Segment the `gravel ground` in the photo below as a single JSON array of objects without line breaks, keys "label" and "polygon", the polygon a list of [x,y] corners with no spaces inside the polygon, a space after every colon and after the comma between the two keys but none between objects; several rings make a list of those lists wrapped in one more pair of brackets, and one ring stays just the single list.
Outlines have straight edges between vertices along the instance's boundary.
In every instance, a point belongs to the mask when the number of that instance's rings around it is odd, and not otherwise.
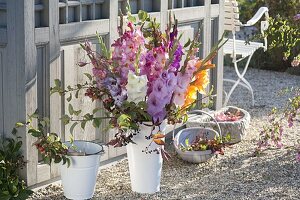
[{"label": "gravel ground", "polygon": [[[229,199],[300,199],[300,163],[295,162],[295,150],[293,147],[296,141],[300,139],[300,124],[292,129],[286,129],[286,133],[284,139],[285,148],[280,150],[276,149],[269,150],[259,157],[253,157],[252,155],[256,144],[259,131],[266,122],[266,116],[274,105],[279,108],[283,107],[288,97],[280,97],[277,95],[278,91],[287,87],[296,86],[300,86],[300,76],[294,76],[284,73],[249,69],[246,76],[254,88],[256,101],[254,107],[251,107],[251,97],[249,92],[240,87],[236,89],[228,105],[234,105],[245,109],[249,111],[252,117],[250,127],[247,131],[247,135],[243,141],[226,149],[224,156],[220,156],[202,164],[189,164],[177,158],[171,144],[166,147],[173,155],[171,162],[164,162],[161,184],[161,192],[151,195],[141,195],[130,191],[130,185],[128,164],[126,159],[119,162],[115,165],[101,170],[97,182],[95,195],[93,199]],[[61,186],[58,184],[53,184],[39,190],[33,195],[31,199],[64,199]],[[224,74],[225,78],[234,78],[234,69],[226,66]],[[228,89],[227,83],[224,87]]]}]

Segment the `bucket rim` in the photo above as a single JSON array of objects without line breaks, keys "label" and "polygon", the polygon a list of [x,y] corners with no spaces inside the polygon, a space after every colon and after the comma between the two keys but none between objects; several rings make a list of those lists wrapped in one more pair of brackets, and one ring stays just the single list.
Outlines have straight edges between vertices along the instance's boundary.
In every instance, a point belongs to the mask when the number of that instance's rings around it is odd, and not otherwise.
[{"label": "bucket rim", "polygon": [[[92,143],[97,145],[101,147],[102,149],[98,151],[95,153],[88,153],[90,154],[86,153],[85,155],[67,155],[70,156],[90,156],[94,155],[103,154],[105,152],[104,149],[103,145],[101,144],[95,143],[97,142],[82,140],[74,140],[74,142],[81,142]],[[68,143],[71,144],[71,143],[70,141],[66,141],[62,143],[64,144]]]}]

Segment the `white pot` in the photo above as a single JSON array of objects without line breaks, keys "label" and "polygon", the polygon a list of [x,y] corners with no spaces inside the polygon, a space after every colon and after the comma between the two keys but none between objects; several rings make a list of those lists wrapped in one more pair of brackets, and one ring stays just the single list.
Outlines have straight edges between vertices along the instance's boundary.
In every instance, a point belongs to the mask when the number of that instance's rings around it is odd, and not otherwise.
[{"label": "white pot", "polygon": [[[136,144],[131,143],[126,146],[130,173],[131,185],[132,191],[140,193],[146,193],[151,194],[160,191],[160,183],[162,168],[163,159],[161,153],[157,154],[156,152],[148,153],[143,152],[145,148],[149,146],[151,140],[145,139],[145,136],[149,136],[153,127],[142,125],[140,125],[140,133],[134,136],[133,140]],[[153,142],[152,143],[148,150],[153,149],[160,147],[160,146]],[[164,121],[160,126],[161,133],[164,133],[166,125]],[[157,126],[153,132],[155,134],[158,130]]]},{"label": "white pot", "polygon": [[[71,164],[68,168],[66,164],[61,166],[61,176],[64,193],[64,196],[69,199],[81,200],[85,199],[89,199],[93,197],[99,165],[100,159],[100,154],[103,150],[101,145],[92,142],[84,141],[74,141],[74,145],[76,146],[76,151],[86,152],[87,155],[69,156],[71,160]],[[68,146],[70,146],[69,142],[64,143]]]}]

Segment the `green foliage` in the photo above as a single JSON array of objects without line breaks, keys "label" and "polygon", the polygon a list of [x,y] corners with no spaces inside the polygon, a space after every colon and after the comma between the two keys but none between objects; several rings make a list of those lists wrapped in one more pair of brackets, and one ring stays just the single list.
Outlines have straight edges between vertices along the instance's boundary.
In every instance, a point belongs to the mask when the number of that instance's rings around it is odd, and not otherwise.
[{"label": "green foliage", "polygon": [[269,9],[270,16],[273,17],[279,15],[285,18],[290,18],[290,19],[299,12],[300,8],[300,1],[298,0],[264,0],[265,4]]},{"label": "green foliage", "polygon": [[[281,0],[259,0],[255,1],[251,0],[238,0],[240,9],[240,18],[243,23],[247,22],[250,18],[254,16],[259,7],[265,6],[269,8],[269,12],[271,19],[269,28],[266,33],[267,33],[269,45],[267,53],[261,49],[256,52],[253,57],[250,66],[258,68],[276,70],[281,71],[285,71],[291,64],[295,57],[299,56],[300,51],[299,44],[299,33],[300,29],[299,22],[295,22],[293,18],[300,10],[300,0],[291,0],[287,1]],[[260,23],[257,23],[256,27],[259,28]]]},{"label": "green foliage", "polygon": [[[7,200],[12,199],[25,200],[33,192],[27,188],[25,183],[19,176],[19,170],[26,164],[20,150],[23,142],[19,141],[15,136],[12,138],[8,138],[1,141],[0,148],[0,200]],[[17,125],[20,126],[20,124]]]},{"label": "green foliage", "polygon": [[255,0],[257,1],[249,0],[237,0],[239,5],[240,17],[240,21],[243,23],[245,23],[253,17],[255,13],[259,8],[260,7],[265,5],[265,4],[264,0]]},{"label": "green foliage", "polygon": [[196,136],[195,140],[192,141],[191,144],[188,138],[185,140],[185,145],[180,144],[182,145],[180,147],[181,151],[202,151],[211,150],[212,152],[212,153],[224,155],[224,150],[225,144],[224,146],[223,139],[225,142],[226,140],[231,137],[227,135],[226,137],[216,137],[213,139],[209,140],[204,138],[200,136]]},{"label": "green foliage", "polygon": [[[70,160],[68,156],[67,158],[68,149],[62,142],[59,136],[55,133],[48,133],[47,130],[48,130],[50,125],[50,121],[48,118],[44,117],[40,117],[36,110],[36,112],[29,116],[28,117],[28,121],[25,123],[20,122],[16,123],[14,130],[16,131],[17,129],[22,127],[26,127],[28,134],[29,134],[34,137],[38,140],[33,144],[41,154],[42,158],[45,163],[50,165],[52,162],[57,163],[63,162],[63,164],[68,164],[69,167],[70,163]],[[67,121],[66,117],[65,115],[63,121]],[[34,125],[37,124],[36,126]]]},{"label": "green foliage", "polygon": [[247,0],[237,0],[239,4],[240,16],[240,20],[244,23],[245,23],[253,17],[256,12],[260,7],[265,6],[269,8],[269,13],[271,17],[275,17],[275,16],[279,15],[285,18],[290,18],[290,19],[299,12],[300,8],[300,4],[299,0]]},{"label": "green foliage", "polygon": [[297,52],[297,48],[300,44],[300,30],[299,23],[293,22],[293,21],[286,18],[284,18],[280,16],[276,16],[275,18],[270,18],[269,22],[270,24],[268,29],[265,33],[268,38],[269,42],[269,46],[268,47],[271,52],[274,49],[279,49],[283,52],[283,56],[285,60],[289,58],[290,57],[294,58],[293,57],[299,53],[300,53],[299,47]]}]

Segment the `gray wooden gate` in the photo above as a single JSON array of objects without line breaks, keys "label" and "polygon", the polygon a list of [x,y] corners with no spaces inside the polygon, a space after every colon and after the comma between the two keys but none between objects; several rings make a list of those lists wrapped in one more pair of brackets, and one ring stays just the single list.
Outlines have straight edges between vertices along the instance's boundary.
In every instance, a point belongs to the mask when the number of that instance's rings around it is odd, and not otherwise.
[{"label": "gray wooden gate", "polygon": [[[88,69],[79,69],[76,64],[84,55],[78,44],[86,39],[93,40],[95,49],[99,48],[95,41],[95,33],[98,32],[105,38],[105,42],[109,45],[117,38],[118,10],[125,10],[126,0],[0,0],[0,126],[0,137],[8,137],[15,122],[22,121],[37,108],[46,116],[50,116],[51,122],[51,130],[60,134],[61,138],[68,139],[68,133],[69,127],[65,127],[59,120],[60,116],[65,113],[68,105],[65,99],[57,95],[49,96],[49,87],[54,84],[53,80],[57,78],[61,79],[64,85],[71,85],[84,81],[83,72]],[[170,12],[174,13],[179,21],[181,31],[185,32],[184,39],[192,38],[200,27],[202,27],[202,54],[206,55],[215,41],[219,38],[222,32],[223,1],[213,0],[131,0],[132,13],[137,13],[139,9],[148,11],[162,23],[164,30]],[[25,129],[22,135],[24,156],[28,161],[22,175],[30,186],[59,176],[58,165],[48,166],[39,162],[38,152],[32,146],[33,138],[25,134]],[[215,107],[220,107],[222,103],[222,78],[223,74],[222,61],[222,53],[214,60],[218,67],[211,72],[211,82],[215,87],[215,91],[218,95],[215,102]],[[108,133],[102,134],[103,128],[98,130],[90,126],[84,131],[77,129],[76,139],[96,140],[105,142],[112,136]],[[124,149],[108,148],[102,161],[124,154]],[[87,111],[95,105],[87,98],[82,98],[75,103],[76,108],[81,108]],[[87,103],[92,106],[86,108]]]}]

